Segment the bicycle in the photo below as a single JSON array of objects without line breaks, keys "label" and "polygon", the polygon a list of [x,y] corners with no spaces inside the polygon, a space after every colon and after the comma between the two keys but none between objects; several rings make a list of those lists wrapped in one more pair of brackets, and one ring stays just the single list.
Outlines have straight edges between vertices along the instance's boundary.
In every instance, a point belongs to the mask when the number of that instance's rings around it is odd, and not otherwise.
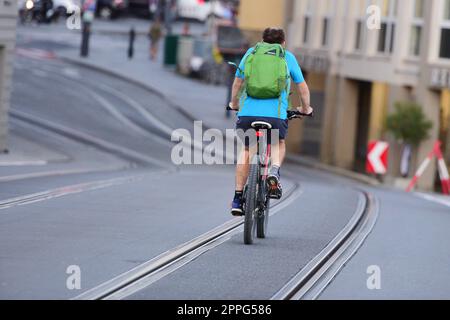
[{"label": "bicycle", "polygon": [[[270,200],[267,179],[270,166],[271,148],[271,134],[272,124],[262,121],[256,121],[251,124],[256,132],[256,142],[257,152],[252,158],[250,165],[249,176],[244,191],[243,199],[244,205],[244,242],[247,246],[253,244],[255,236],[260,239],[266,238],[269,218]],[[305,114],[298,111],[288,111],[288,120],[292,120],[298,118],[309,117],[313,117],[313,113],[309,114]],[[266,144],[261,145],[261,139],[266,136]],[[238,111],[228,107],[227,110],[234,111]]]}]

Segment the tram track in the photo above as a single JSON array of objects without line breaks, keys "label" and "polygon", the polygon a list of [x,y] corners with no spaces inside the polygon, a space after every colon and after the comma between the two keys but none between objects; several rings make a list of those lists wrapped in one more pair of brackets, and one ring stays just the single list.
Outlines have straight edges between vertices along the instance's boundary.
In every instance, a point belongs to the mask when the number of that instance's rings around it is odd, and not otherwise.
[{"label": "tram track", "polygon": [[[144,288],[175,271],[207,252],[227,241],[236,234],[242,232],[244,222],[243,218],[235,218],[205,233],[200,236],[170,250],[104,283],[81,294],[74,298],[76,300],[110,300],[123,299]],[[272,205],[270,211],[271,216],[279,212],[291,204],[303,193],[301,186],[297,183],[287,192],[283,200]]]}]

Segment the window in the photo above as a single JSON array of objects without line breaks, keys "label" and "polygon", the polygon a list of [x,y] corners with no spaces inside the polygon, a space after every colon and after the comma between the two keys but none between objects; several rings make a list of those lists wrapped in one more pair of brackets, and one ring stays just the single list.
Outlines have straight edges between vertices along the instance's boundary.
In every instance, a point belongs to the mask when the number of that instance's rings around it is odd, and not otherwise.
[{"label": "window", "polygon": [[357,5],[356,10],[357,17],[355,27],[355,38],[354,47],[355,51],[363,51],[365,46],[366,29],[367,9],[370,4],[371,6],[371,2],[368,0],[362,1],[364,0],[359,0]]},{"label": "window", "polygon": [[440,58],[449,59],[450,59],[450,0],[444,0],[444,4],[443,19],[441,26],[440,52]]},{"label": "window", "polygon": [[411,56],[420,56],[420,46],[422,37],[422,33],[424,21],[424,0],[414,0],[412,25],[410,33],[410,37],[409,54]]},{"label": "window", "polygon": [[422,27],[420,26],[413,26],[411,29],[411,37],[409,53],[412,56],[419,56],[420,54],[420,43],[422,35]]},{"label": "window", "polygon": [[441,58],[450,59],[450,28],[448,29],[442,29],[441,33],[441,37],[440,56]]},{"label": "window", "polygon": [[390,40],[389,51],[391,54],[394,50],[394,48],[395,42],[394,44],[395,34],[396,26],[397,25],[393,24],[391,26],[391,34],[389,38]]},{"label": "window", "polygon": [[363,26],[364,21],[358,20],[356,26],[356,37],[355,46],[355,50],[358,51],[362,50],[362,46]]},{"label": "window", "polygon": [[450,19],[450,0],[445,0],[444,7],[444,20],[445,20],[449,21]]},{"label": "window", "polygon": [[415,0],[414,3],[414,13],[413,17],[416,18],[423,19],[424,17],[424,0]]},{"label": "window", "polygon": [[312,12],[312,8],[313,4],[312,0],[308,0],[306,7],[306,10],[304,20],[304,26],[303,39],[303,43],[308,44],[310,39],[309,38],[310,32],[310,28]]},{"label": "window", "polygon": [[378,52],[383,53],[392,53],[394,49],[395,39],[395,26],[397,11],[397,0],[383,0],[382,5],[382,13],[381,28],[379,31],[378,48]]},{"label": "window", "polygon": [[330,31],[330,26],[332,19],[335,2],[335,0],[326,0],[323,13],[324,13],[324,16],[322,22],[322,46],[326,48],[329,44],[330,35],[329,37]]},{"label": "window", "polygon": [[329,23],[329,18],[325,18],[323,19],[322,34],[322,46],[326,47],[328,45],[328,41]]},{"label": "window", "polygon": [[310,18],[309,16],[305,16],[304,21],[304,28],[303,41],[304,43],[308,43],[309,41],[309,34]]},{"label": "window", "polygon": [[387,23],[383,22],[382,24],[381,22],[381,28],[379,31],[378,48],[378,52],[385,52],[386,50],[386,43],[387,27]]}]

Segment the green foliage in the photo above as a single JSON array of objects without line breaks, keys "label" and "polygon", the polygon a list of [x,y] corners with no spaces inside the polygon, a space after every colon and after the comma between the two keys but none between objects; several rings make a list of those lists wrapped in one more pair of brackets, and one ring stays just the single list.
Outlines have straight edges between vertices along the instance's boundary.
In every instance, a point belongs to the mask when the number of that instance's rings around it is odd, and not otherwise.
[{"label": "green foliage", "polygon": [[433,126],[432,122],[427,119],[420,106],[420,105],[410,102],[397,102],[395,106],[396,111],[387,117],[387,129],[394,135],[397,140],[416,146],[429,137],[428,132]]}]

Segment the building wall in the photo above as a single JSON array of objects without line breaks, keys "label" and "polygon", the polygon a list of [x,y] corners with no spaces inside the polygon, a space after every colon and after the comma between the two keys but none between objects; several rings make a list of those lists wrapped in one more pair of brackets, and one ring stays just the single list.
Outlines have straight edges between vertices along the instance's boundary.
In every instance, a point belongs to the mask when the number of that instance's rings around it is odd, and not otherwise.
[{"label": "building wall", "polygon": [[286,0],[240,0],[239,17],[239,27],[245,30],[254,31],[261,31],[270,26],[275,27],[283,27],[285,22]]},{"label": "building wall", "polygon": [[238,23],[239,26],[248,40],[252,45],[261,40],[261,35],[263,30],[268,27],[277,27],[286,28],[287,24],[292,18],[292,9],[295,0],[240,0]]},{"label": "building wall", "polygon": [[16,32],[17,1],[13,0],[0,0],[0,152],[1,152],[7,149],[8,119],[8,113],[11,88],[11,81]]},{"label": "building wall", "polygon": [[[303,69],[311,80],[324,75],[325,96],[320,107],[322,119],[320,157],[324,162],[355,170],[361,151],[361,135],[367,135],[367,140],[378,139],[388,140],[392,147],[389,174],[396,178],[399,174],[398,166],[401,152],[398,145],[386,131],[385,124],[386,116],[394,110],[395,103],[399,101],[413,101],[421,105],[426,115],[433,123],[430,138],[422,143],[413,156],[413,171],[431,149],[436,139],[443,135],[442,128],[445,124],[442,113],[449,98],[448,93],[450,86],[450,59],[439,58],[442,28],[449,28],[450,21],[445,22],[443,16],[445,0],[423,0],[423,15],[415,17],[416,0],[397,0],[397,6],[393,0],[294,0],[292,20],[288,24],[288,48],[296,54]],[[385,42],[380,42],[383,30],[369,29],[366,24],[368,19],[367,8],[374,3],[382,9],[382,22],[387,24]],[[436,168],[434,163],[420,181],[419,187],[430,190],[434,184]],[[413,27],[421,27],[420,53],[416,54],[412,52]],[[362,120],[367,121],[367,134],[359,122]],[[390,50],[389,34],[393,34],[392,50]],[[450,151],[446,147],[447,160],[450,164]],[[381,53],[380,44],[385,44],[385,50]],[[329,31],[324,39],[324,30]],[[360,35],[358,43],[356,35]]]}]

